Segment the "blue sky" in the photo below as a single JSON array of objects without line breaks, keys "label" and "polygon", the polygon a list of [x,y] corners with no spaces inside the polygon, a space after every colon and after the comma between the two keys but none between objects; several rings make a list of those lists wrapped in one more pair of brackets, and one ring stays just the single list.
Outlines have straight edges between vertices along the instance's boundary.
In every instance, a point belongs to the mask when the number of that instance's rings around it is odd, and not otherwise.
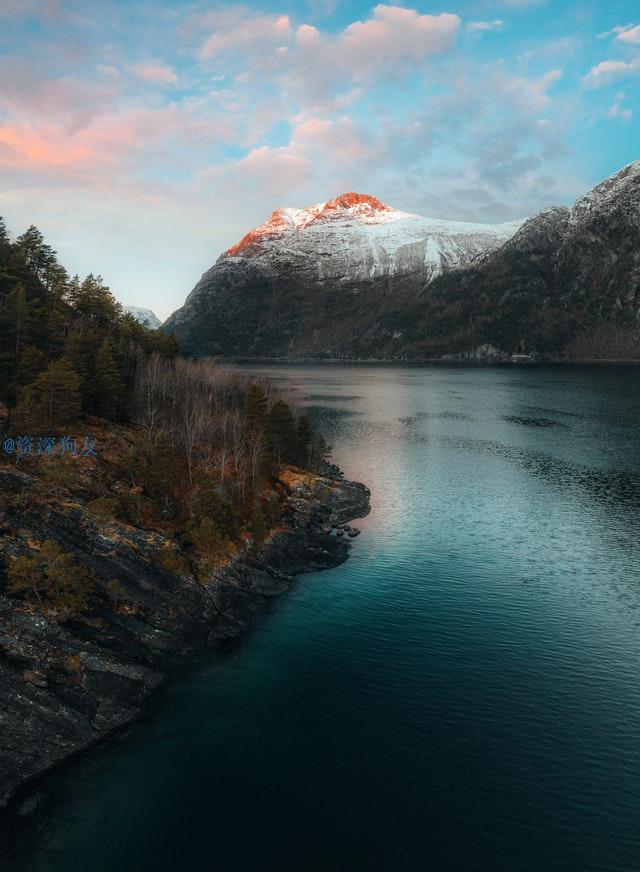
[{"label": "blue sky", "polygon": [[121,301],[148,306],[164,317],[180,304],[199,276],[222,251],[280,206],[305,206],[350,190],[375,194],[395,207],[434,217],[495,222],[527,216],[556,203],[570,203],[581,193],[640,154],[640,10],[633,2],[545,2],[541,0],[486,0],[398,5],[326,0],[306,3],[108,2],[52,0],[0,0],[0,212],[15,233],[36,222],[73,272],[100,272]]}]

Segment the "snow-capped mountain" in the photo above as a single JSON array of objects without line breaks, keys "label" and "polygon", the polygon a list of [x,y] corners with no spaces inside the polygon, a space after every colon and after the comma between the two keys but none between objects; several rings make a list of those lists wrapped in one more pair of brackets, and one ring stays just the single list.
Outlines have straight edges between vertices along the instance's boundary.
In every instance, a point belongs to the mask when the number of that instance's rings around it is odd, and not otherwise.
[{"label": "snow-capped mountain", "polygon": [[243,239],[224,254],[222,258],[249,257],[259,259],[314,258],[323,278],[339,278],[346,283],[383,275],[393,275],[419,272],[427,282],[446,271],[467,264],[477,255],[493,248],[510,238],[522,222],[494,225],[435,220],[394,209],[372,196],[348,193],[332,200],[303,209],[286,208],[276,210],[267,221],[247,234]]},{"label": "snow-capped mountain", "polygon": [[151,329],[155,330],[160,328],[161,322],[151,309],[138,307],[130,305],[125,305],[123,308],[124,312],[130,314],[141,324]]},{"label": "snow-capped mountain", "polygon": [[369,195],[347,194],[306,209],[281,209],[222,255],[166,324],[185,353],[242,357],[424,359],[451,356],[503,358],[513,353],[557,357],[640,358],[640,161],[633,162],[604,181],[570,207],[555,206],[524,222],[493,226],[432,220],[398,211]]},{"label": "snow-capped mountain", "polygon": [[303,209],[285,208],[276,210],[266,222],[252,230],[219,258],[215,265],[204,274],[182,307],[168,319],[164,328],[174,333],[189,353],[228,355],[302,356],[313,353],[330,353],[334,344],[325,327],[350,313],[367,324],[385,297],[392,296],[397,304],[405,294],[413,295],[438,276],[474,262],[475,258],[507,241],[520,226],[520,222],[497,225],[477,224],[429,219],[398,210],[367,194],[345,193],[332,200]]}]

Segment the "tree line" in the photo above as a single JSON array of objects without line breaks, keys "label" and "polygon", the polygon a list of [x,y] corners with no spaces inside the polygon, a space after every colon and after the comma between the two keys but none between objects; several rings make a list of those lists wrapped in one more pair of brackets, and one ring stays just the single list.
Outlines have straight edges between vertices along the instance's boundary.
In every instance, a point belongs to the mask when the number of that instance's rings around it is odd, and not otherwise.
[{"label": "tree line", "polygon": [[[125,313],[99,275],[69,276],[40,232],[33,226],[12,242],[0,218],[0,403],[8,409],[11,434],[51,435],[89,426],[120,428],[130,434],[129,447],[99,473],[117,487],[93,499],[88,507],[98,518],[120,520],[142,527],[154,527],[175,537],[181,547],[165,549],[159,560],[177,572],[193,571],[204,579],[211,568],[248,542],[257,549],[280,518],[283,502],[276,476],[284,464],[319,469],[331,449],[309,421],[267,383],[257,383],[215,366],[211,359],[187,360],[179,356],[174,337],[147,328]],[[32,555],[16,559],[8,568],[8,592],[67,618],[86,610],[95,587],[82,568],[77,569],[53,543],[43,542]],[[65,572],[72,586],[62,581]]]}]

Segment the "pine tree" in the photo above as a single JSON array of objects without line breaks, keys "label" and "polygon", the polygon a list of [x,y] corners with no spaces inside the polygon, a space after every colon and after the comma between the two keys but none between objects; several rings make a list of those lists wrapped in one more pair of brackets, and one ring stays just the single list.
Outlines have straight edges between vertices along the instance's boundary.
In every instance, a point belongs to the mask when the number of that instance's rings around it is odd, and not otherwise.
[{"label": "pine tree", "polygon": [[167,508],[177,484],[178,475],[176,455],[164,431],[160,431],[156,436],[150,450],[147,460],[145,475],[145,488],[153,500],[164,503]]},{"label": "pine tree", "polygon": [[314,433],[309,417],[303,416],[298,419],[297,426],[297,458],[300,465],[308,468],[311,466],[312,448]]},{"label": "pine tree", "polygon": [[96,371],[96,411],[100,416],[111,419],[117,417],[124,394],[124,386],[116,360],[112,343],[110,339],[105,339],[100,347],[97,358]]},{"label": "pine tree", "polygon": [[252,384],[247,393],[245,405],[245,428],[248,433],[253,434],[265,428],[267,421],[267,409],[268,403],[266,394],[260,386],[256,384]]},{"label": "pine tree", "polygon": [[15,421],[29,430],[42,432],[75,422],[79,416],[81,407],[80,380],[68,361],[64,357],[55,361],[29,385],[22,389],[15,413]]},{"label": "pine tree", "polygon": [[76,563],[72,554],[64,552],[54,540],[45,540],[34,555],[14,558],[8,568],[8,592],[12,595],[24,596],[28,599],[35,597],[37,607],[64,620],[76,617],[86,610],[89,605],[94,586],[93,579],[88,569]]},{"label": "pine tree", "polygon": [[76,278],[70,283],[68,295],[69,302],[79,315],[83,316],[86,322],[96,327],[107,327],[118,320],[122,312],[122,307],[118,304],[108,288],[103,282],[101,277],[90,274],[80,283]]},{"label": "pine tree", "polygon": [[28,346],[22,349],[18,367],[19,385],[22,387],[31,383],[47,368],[47,362],[44,353],[38,348],[34,346]]},{"label": "pine tree", "polygon": [[189,536],[191,542],[199,556],[209,564],[218,562],[228,554],[229,548],[229,542],[225,538],[212,519],[205,517],[196,526],[192,527]]},{"label": "pine tree", "polygon": [[71,331],[66,342],[65,356],[79,375],[82,406],[83,411],[89,414],[97,414],[99,393],[97,363],[99,351],[101,346],[101,333],[94,328],[85,328]]},{"label": "pine tree", "polygon": [[312,455],[312,464],[316,466],[320,466],[325,462],[332,452],[333,448],[325,439],[322,434],[316,434],[313,439],[311,457]]},{"label": "pine tree", "polygon": [[275,527],[282,515],[282,505],[278,497],[274,492],[269,497],[263,509],[263,516],[269,528]]},{"label": "pine tree", "polygon": [[234,539],[238,537],[238,527],[236,515],[232,505],[225,499],[215,481],[203,471],[199,470],[195,477],[197,485],[193,501],[193,512],[196,517],[206,517],[211,519],[224,536]]},{"label": "pine tree", "polygon": [[256,501],[251,515],[249,528],[252,539],[252,546],[255,551],[264,543],[267,530],[265,519],[260,503]]},{"label": "pine tree", "polygon": [[276,464],[295,462],[297,451],[297,437],[294,419],[289,404],[282,400],[277,400],[272,405],[269,414],[267,425],[267,442],[271,456]]}]

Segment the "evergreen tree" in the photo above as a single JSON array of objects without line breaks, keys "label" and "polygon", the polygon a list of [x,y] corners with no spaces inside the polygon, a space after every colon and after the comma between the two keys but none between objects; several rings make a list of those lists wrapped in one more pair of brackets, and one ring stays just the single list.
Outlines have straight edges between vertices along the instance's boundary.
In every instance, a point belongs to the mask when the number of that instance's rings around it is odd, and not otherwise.
[{"label": "evergreen tree", "polygon": [[229,543],[211,518],[205,517],[198,524],[191,528],[189,538],[199,557],[210,564],[215,563],[223,559],[229,553]]},{"label": "evergreen tree", "polygon": [[267,527],[262,509],[260,503],[256,501],[251,515],[249,528],[252,539],[252,546],[255,551],[262,545],[266,537]]},{"label": "evergreen tree", "polygon": [[8,592],[12,595],[24,596],[28,599],[35,597],[37,607],[46,612],[55,614],[63,620],[76,617],[87,609],[94,586],[91,574],[86,568],[76,563],[72,554],[64,552],[54,540],[46,540],[34,555],[15,558],[11,561],[8,570],[9,581]]},{"label": "evergreen tree", "polygon": [[81,407],[80,382],[77,374],[65,357],[53,362],[29,385],[22,389],[15,413],[16,422],[32,432],[42,432],[75,422],[79,416]]},{"label": "evergreen tree", "polygon": [[156,436],[150,450],[147,460],[145,475],[145,487],[151,498],[168,506],[177,484],[178,474],[176,455],[164,431],[160,431]]},{"label": "evergreen tree", "polygon": [[65,355],[79,376],[82,405],[83,411],[89,414],[99,414],[98,405],[100,389],[98,383],[98,356],[101,345],[101,333],[92,327],[87,329],[75,330],[70,333],[67,340]]},{"label": "evergreen tree", "polygon": [[248,433],[252,434],[264,429],[267,422],[267,409],[268,403],[266,394],[260,386],[256,384],[252,384],[247,393],[245,405],[245,428]]},{"label": "evergreen tree", "polygon": [[45,242],[42,234],[33,224],[22,235],[17,238],[15,245],[15,250],[31,273],[43,284],[47,275],[57,266],[56,252]]},{"label": "evergreen tree", "polygon": [[45,355],[40,349],[34,346],[27,346],[22,350],[18,367],[19,383],[20,387],[27,385],[34,381],[47,367],[47,363]]},{"label": "evergreen tree", "polygon": [[78,314],[84,317],[87,323],[93,326],[105,328],[115,323],[121,315],[123,309],[116,301],[109,289],[103,282],[101,277],[90,274],[80,284],[75,278],[70,285],[68,295],[69,302]]},{"label": "evergreen tree", "polygon": [[117,418],[124,392],[124,386],[116,360],[112,343],[110,339],[105,339],[100,347],[97,358],[96,371],[96,410],[99,415],[106,418]]},{"label": "evergreen tree", "polygon": [[196,489],[193,501],[193,512],[196,517],[206,517],[212,520],[223,536],[236,539],[238,535],[238,528],[236,514],[233,507],[220,492],[220,487],[201,469],[196,475]]},{"label": "evergreen tree", "polygon": [[316,434],[313,439],[312,446],[312,461],[314,465],[319,466],[327,460],[334,448],[327,442],[322,434]]},{"label": "evergreen tree", "polygon": [[271,456],[276,464],[295,462],[297,453],[297,437],[295,424],[292,412],[289,404],[282,400],[277,400],[272,404],[269,414],[267,425],[267,442]]},{"label": "evergreen tree", "polygon": [[298,419],[297,426],[297,447],[298,463],[307,468],[311,466],[312,450],[312,445],[314,434],[313,428],[308,417],[303,416]]},{"label": "evergreen tree", "polygon": [[266,524],[270,528],[274,527],[279,521],[282,515],[282,506],[278,497],[275,493],[270,495],[263,509],[263,514]]}]

